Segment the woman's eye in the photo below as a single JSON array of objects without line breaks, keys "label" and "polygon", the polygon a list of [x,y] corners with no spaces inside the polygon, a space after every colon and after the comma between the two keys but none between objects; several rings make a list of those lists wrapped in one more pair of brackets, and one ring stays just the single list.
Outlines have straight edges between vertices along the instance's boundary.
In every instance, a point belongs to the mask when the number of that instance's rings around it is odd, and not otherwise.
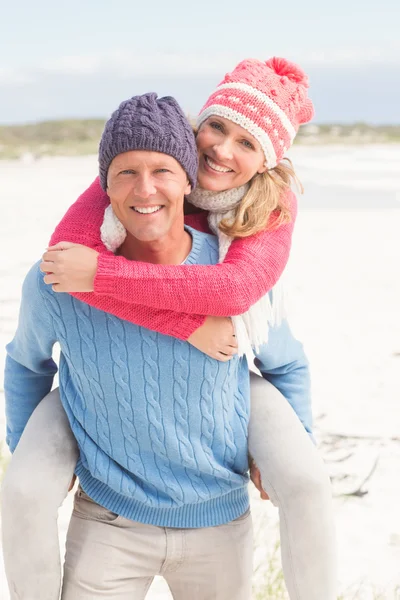
[{"label": "woman's eye", "polygon": [[210,122],[210,127],[217,130],[222,131],[223,129],[221,124],[217,122]]},{"label": "woman's eye", "polygon": [[133,174],[134,172],[133,170],[129,169],[125,169],[120,172],[120,174],[124,175],[129,174]]},{"label": "woman's eye", "polygon": [[159,173],[168,173],[169,171],[169,170],[165,168],[160,168],[162,169],[157,169],[156,172]]},{"label": "woman's eye", "polygon": [[247,140],[242,140],[242,146],[243,144],[246,148],[253,149],[254,149],[254,147],[251,142],[250,142]]}]

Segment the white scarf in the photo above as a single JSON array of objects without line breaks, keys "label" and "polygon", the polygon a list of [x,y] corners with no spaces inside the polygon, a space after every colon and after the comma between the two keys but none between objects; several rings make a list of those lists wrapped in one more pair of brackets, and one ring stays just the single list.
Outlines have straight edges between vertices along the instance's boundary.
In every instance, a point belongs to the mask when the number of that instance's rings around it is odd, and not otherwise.
[{"label": "white scarf", "polygon": [[[267,342],[269,327],[280,323],[284,316],[284,298],[282,285],[278,283],[273,289],[271,295],[267,294],[257,302],[243,315],[232,317],[239,349],[239,356],[246,354],[253,356],[253,347],[257,351],[262,344]],[[192,204],[209,212],[208,219],[210,229],[218,236],[219,244],[219,262],[223,262],[233,240],[218,229],[221,220],[233,220],[235,213],[235,209],[249,189],[249,184],[223,192],[208,191],[197,187],[187,198]],[[126,237],[126,230],[113,212],[111,205],[106,208],[101,231],[101,239],[108,250],[115,252],[122,244]]]}]

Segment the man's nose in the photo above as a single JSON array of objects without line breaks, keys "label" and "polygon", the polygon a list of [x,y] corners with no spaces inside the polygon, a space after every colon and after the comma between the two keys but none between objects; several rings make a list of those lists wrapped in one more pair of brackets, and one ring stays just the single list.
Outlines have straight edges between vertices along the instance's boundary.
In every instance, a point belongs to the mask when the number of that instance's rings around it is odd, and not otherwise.
[{"label": "man's nose", "polygon": [[135,194],[141,198],[146,199],[150,197],[156,193],[156,188],[151,176],[152,175],[146,174],[141,174],[137,179],[135,183]]}]

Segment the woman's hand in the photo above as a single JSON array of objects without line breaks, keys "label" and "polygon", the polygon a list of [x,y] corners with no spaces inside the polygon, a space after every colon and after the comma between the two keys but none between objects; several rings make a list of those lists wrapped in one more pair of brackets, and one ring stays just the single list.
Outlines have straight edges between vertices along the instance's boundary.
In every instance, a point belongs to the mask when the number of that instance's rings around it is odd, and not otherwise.
[{"label": "woman's hand", "polygon": [[231,318],[227,317],[218,317],[208,316],[203,324],[189,337],[187,341],[199,350],[214,359],[224,362],[229,361],[233,356],[237,354],[238,349],[233,324]]},{"label": "woman's hand", "polygon": [[83,245],[66,242],[62,242],[51,247],[44,253],[40,267],[41,271],[45,273],[44,282],[50,285],[55,292],[92,292],[94,289],[94,281],[97,269],[97,262],[98,252]]}]

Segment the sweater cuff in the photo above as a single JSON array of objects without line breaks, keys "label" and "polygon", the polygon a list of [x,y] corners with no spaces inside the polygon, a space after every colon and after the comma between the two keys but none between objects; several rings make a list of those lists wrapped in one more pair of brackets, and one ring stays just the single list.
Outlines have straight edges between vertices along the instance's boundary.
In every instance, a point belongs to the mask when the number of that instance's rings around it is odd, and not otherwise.
[{"label": "sweater cuff", "polygon": [[187,341],[190,336],[201,326],[203,325],[206,319],[206,316],[200,315],[193,315],[187,314],[177,313],[177,321],[176,326],[172,328],[169,334],[171,336],[184,341]]},{"label": "sweater cuff", "polygon": [[115,295],[115,279],[116,275],[115,262],[115,256],[111,253],[103,253],[98,254],[97,270],[94,281],[94,292],[100,294],[111,295]]}]

